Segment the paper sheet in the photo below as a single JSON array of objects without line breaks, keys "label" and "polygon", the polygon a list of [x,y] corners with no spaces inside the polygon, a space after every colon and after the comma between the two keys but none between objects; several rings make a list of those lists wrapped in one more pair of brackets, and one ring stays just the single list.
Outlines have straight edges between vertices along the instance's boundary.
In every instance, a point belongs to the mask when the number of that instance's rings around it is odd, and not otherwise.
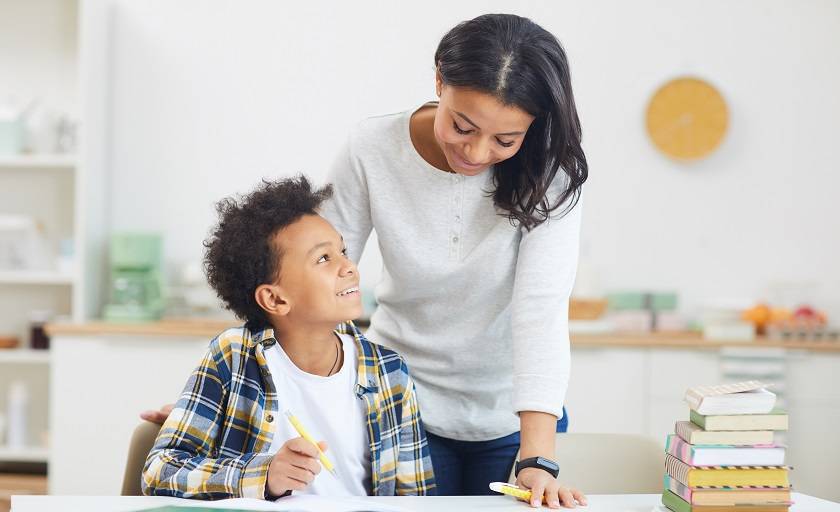
[{"label": "paper sheet", "polygon": [[215,501],[197,501],[183,500],[177,506],[190,507],[196,507],[210,509],[229,509],[255,511],[274,511],[329,512],[408,512],[404,508],[391,505],[378,504],[376,499],[357,497],[334,498],[322,496],[302,495],[293,495],[273,502],[253,499],[238,498]]}]

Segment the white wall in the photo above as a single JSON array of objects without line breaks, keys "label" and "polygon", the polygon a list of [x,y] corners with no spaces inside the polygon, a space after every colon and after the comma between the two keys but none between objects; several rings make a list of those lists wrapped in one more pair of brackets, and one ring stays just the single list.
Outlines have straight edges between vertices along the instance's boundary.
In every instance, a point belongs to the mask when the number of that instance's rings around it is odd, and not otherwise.
[{"label": "white wall", "polygon": [[[840,3],[828,1],[583,2],[398,2],[140,1],[118,0],[114,2],[111,84],[111,230],[157,229],[166,235],[167,260],[173,266],[202,258],[202,240],[215,219],[213,202],[225,195],[249,190],[260,178],[304,172],[320,180],[353,123],[366,116],[408,109],[434,97],[432,55],[441,35],[458,21],[486,12],[512,11],[532,17],[559,37],[568,52],[590,166],[583,236],[583,257],[595,270],[602,289],[637,287],[679,290],[686,310],[717,297],[777,298],[771,289],[785,283],[805,283],[803,288],[840,320],[840,215],[832,204],[840,183],[837,142],[840,125]],[[717,85],[731,108],[731,128],[721,148],[707,160],[688,165],[671,162],[654,150],[644,132],[643,114],[649,97],[664,80],[683,74],[699,75]],[[379,276],[379,256],[367,254],[361,271],[368,285]]]},{"label": "white wall", "polygon": [[42,106],[64,113],[77,114],[76,89],[76,25],[70,21],[76,19],[77,1],[63,0],[30,0],[25,2],[4,1],[0,13],[0,68],[0,102],[11,98],[20,103],[26,103],[34,99],[39,101]]}]

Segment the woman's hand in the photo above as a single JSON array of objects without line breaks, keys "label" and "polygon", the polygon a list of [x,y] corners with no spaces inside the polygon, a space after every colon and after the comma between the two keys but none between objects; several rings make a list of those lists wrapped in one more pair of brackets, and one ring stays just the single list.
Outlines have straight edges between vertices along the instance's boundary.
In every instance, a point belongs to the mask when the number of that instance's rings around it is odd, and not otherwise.
[{"label": "woman's hand", "polygon": [[[319,452],[313,444],[299,437],[287,441],[274,456],[271,461],[268,472],[266,485],[269,493],[274,496],[279,497],[289,491],[301,490],[310,484],[321,470],[321,466],[318,460]],[[322,451],[327,451],[327,444],[323,441],[318,443]]]},{"label": "woman's hand", "polygon": [[565,507],[572,508],[576,506],[576,501],[581,505],[586,505],[587,503],[585,495],[577,489],[561,486],[559,482],[547,472],[538,468],[524,468],[518,473],[516,484],[522,488],[529,488],[532,492],[532,497],[530,503],[531,507],[541,507],[543,495],[549,507],[555,509],[559,508],[561,504]]},{"label": "woman's hand", "polygon": [[174,404],[168,404],[161,407],[160,410],[150,410],[144,411],[140,413],[140,418],[147,421],[158,424],[162,425],[174,407]]}]

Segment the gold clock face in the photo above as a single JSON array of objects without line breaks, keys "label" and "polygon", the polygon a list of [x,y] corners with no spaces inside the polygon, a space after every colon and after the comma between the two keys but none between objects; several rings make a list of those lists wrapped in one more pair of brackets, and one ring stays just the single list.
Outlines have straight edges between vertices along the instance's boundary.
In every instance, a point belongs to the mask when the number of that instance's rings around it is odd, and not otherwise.
[{"label": "gold clock face", "polygon": [[728,109],[722,96],[712,85],[700,79],[689,77],[682,77],[670,81],[657,90],[648,106],[646,116],[647,131],[656,147],[665,154],[676,159],[691,160],[707,156],[720,144],[726,132],[728,121]]}]

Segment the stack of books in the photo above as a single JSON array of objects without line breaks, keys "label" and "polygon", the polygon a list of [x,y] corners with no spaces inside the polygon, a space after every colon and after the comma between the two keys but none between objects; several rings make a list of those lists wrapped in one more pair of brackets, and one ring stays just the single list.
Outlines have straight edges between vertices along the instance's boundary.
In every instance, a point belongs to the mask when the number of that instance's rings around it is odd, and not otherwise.
[{"label": "stack of books", "polygon": [[760,381],[751,381],[735,384],[693,387],[686,391],[685,399],[690,408],[690,421],[678,421],[675,426],[675,434],[669,435],[666,444],[666,470],[662,503],[673,512],[787,512],[790,505],[791,492],[788,474],[789,469],[785,464],[785,448],[774,443],[774,431],[783,431],[788,429],[788,415],[782,411],[774,409],[776,398]]}]

